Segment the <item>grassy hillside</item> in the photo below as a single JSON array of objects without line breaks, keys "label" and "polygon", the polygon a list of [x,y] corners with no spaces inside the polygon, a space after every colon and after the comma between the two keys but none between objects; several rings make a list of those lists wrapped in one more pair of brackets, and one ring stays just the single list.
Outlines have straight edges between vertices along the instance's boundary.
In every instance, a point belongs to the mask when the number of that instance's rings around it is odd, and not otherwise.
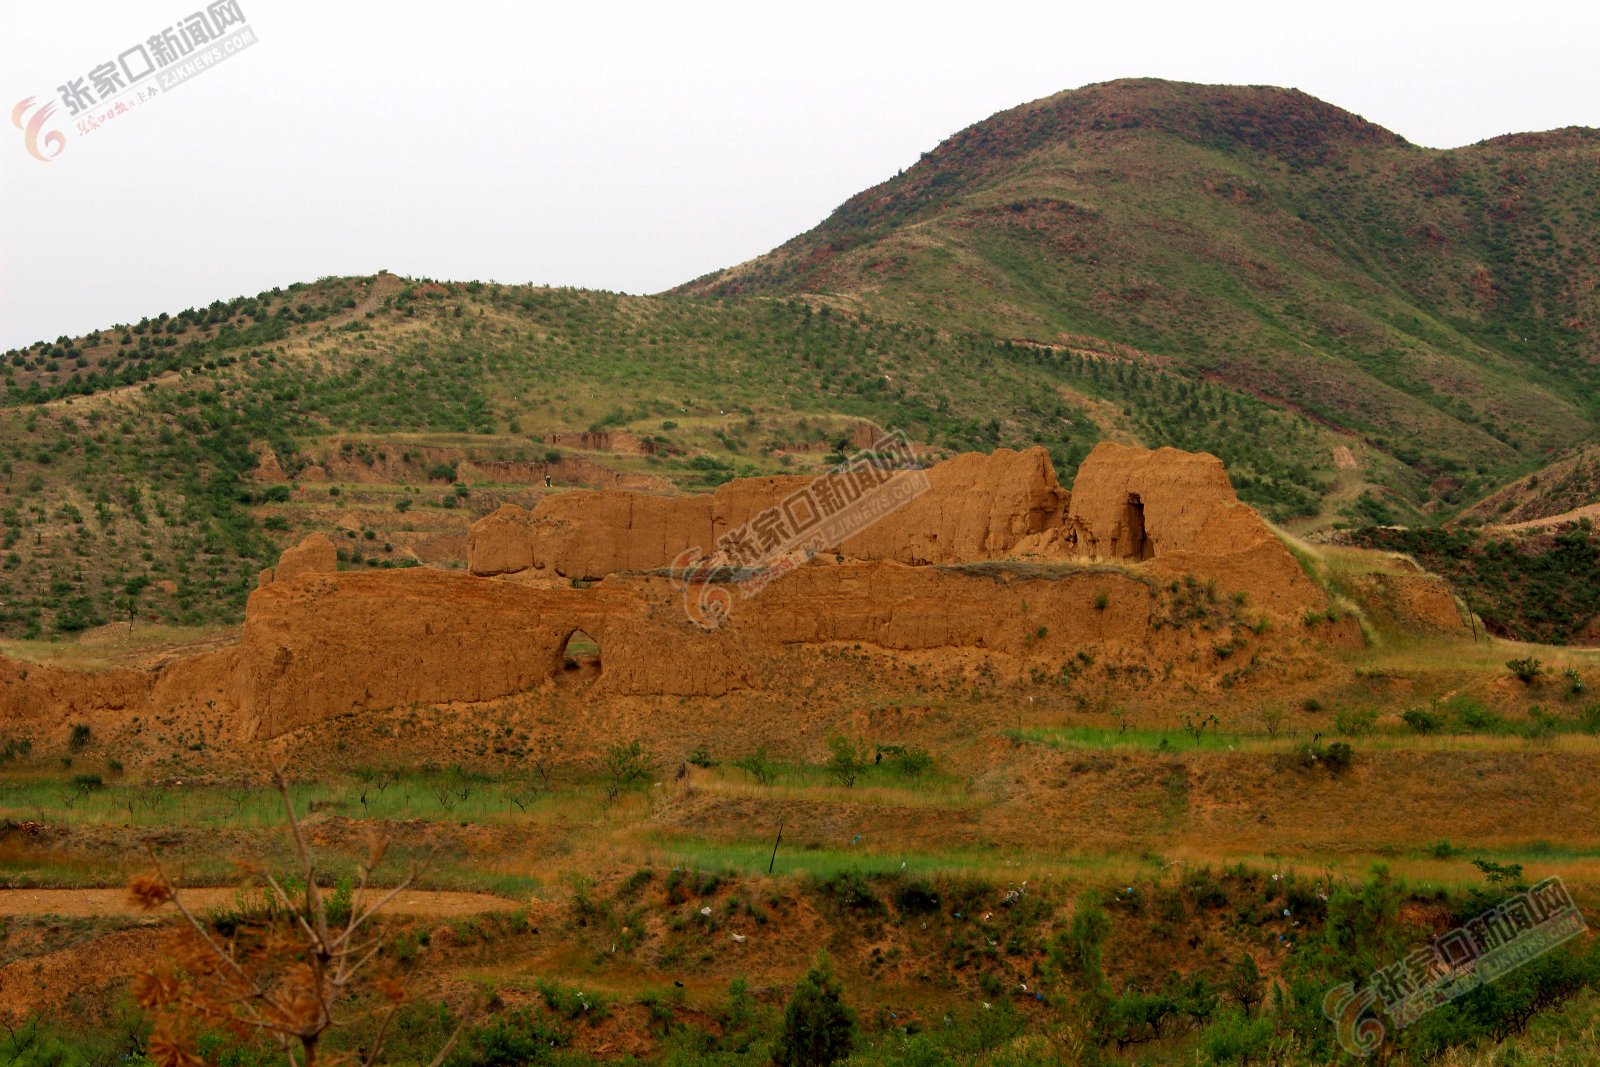
[{"label": "grassy hillside", "polygon": [[1364,473],[1412,504],[1443,510],[1474,500],[1502,473],[1587,436],[1596,424],[1600,314],[1593,250],[1600,242],[1600,206],[1589,193],[1600,157],[1600,131],[1578,129],[1507,137],[1452,151],[1428,150],[1298,91],[1255,87],[1215,87],[1142,80],[1091,86],[1011,109],[954,135],[905,172],[852,198],[821,224],[764,257],[687,285],[684,292],[706,295],[827,293],[896,319],[949,323],[1053,344],[1081,334],[1138,347],[1144,360],[1240,388],[1349,434],[1389,459]]},{"label": "grassy hillside", "polygon": [[1587,520],[1555,528],[1519,532],[1470,529],[1410,529],[1382,527],[1360,529],[1349,536],[1356,545],[1407,554],[1428,570],[1445,577],[1482,620],[1489,633],[1525,641],[1592,644],[1600,637],[1600,543]]},{"label": "grassy hillside", "polygon": [[[1516,136],[1446,153],[1418,148],[1357,117],[1293,91],[1133,82],[1091,87],[1013,109],[955,135],[903,174],[850,200],[821,225],[761,259],[658,297],[376,277],[324,279],[0,354],[0,637],[45,637],[138,619],[200,626],[236,620],[255,575],[286,544],[316,529],[340,539],[348,566],[459,562],[470,519],[502,503],[581,485],[702,490],[740,474],[819,468],[864,421],[905,430],[930,453],[1042,444],[1066,477],[1099,438],[1210,451],[1224,459],[1244,499],[1293,527],[1425,521],[1480,499],[1595,433],[1597,403],[1594,170],[1600,144],[1592,130]],[[1583,498],[1581,463],[1553,499]]]},{"label": "grassy hillside", "polygon": [[[1089,662],[1079,674],[945,683],[892,668],[894,654],[856,650],[849,669],[775,696],[748,692],[707,700],[605,698],[566,686],[473,705],[411,706],[329,720],[284,738],[278,752],[298,772],[290,790],[331,889],[351,875],[375,836],[392,838],[382,882],[422,860],[426,890],[498,894],[499,907],[478,914],[414,912],[397,923],[394,955],[416,1000],[397,1024],[388,1062],[426,1063],[451,1026],[427,1021],[485,995],[458,1067],[496,1063],[768,1064],[786,998],[825,946],[862,1021],[856,1064],[1326,1065],[1337,1060],[1321,997],[1334,982],[1360,979],[1535,880],[1558,874],[1592,916],[1600,854],[1591,816],[1600,802],[1598,668],[1593,655],[1542,650],[1548,670],[1526,684],[1507,673],[1504,647],[1460,637],[1390,640],[1380,646],[1261,678],[1247,690],[1131,689],[1116,662]],[[259,918],[261,888],[235,894],[239,858],[282,873],[294,861],[277,795],[259,774],[261,753],[208,711],[174,711],[140,719],[113,712],[72,726],[12,723],[0,739],[0,838],[9,889],[0,889],[0,960],[11,1041],[39,1032],[79,1053],[21,1060],[87,1067],[138,1051],[149,1017],[127,1010],[126,981],[162,959],[164,923],[131,911],[122,885],[149,868],[148,843],[184,881],[188,901],[226,938]],[[1390,1064],[1476,1064],[1593,1062],[1600,961],[1590,938],[1548,955],[1392,1039]],[[368,1047],[380,1014],[359,1001],[344,1011],[328,1052]],[[215,1034],[208,1063],[282,1062],[250,1042]],[[755,997],[755,1016],[734,1027],[722,1013],[735,982]],[[527,1029],[498,1057],[494,1031]],[[616,758],[636,739],[637,779]],[[106,890],[92,911],[84,889]]]},{"label": "grassy hillside", "polygon": [[1590,443],[1579,447],[1537,470],[1502,487],[1467,509],[1462,516],[1463,521],[1508,524],[1531,523],[1591,507],[1600,501],[1600,445]]},{"label": "grassy hillside", "polygon": [[1117,350],[1007,343],[973,331],[906,325],[796,300],[762,298],[728,303],[470,283],[446,285],[381,276],[323,281],[7,353],[0,423],[0,636],[28,638],[75,632],[129,619],[199,625],[237,620],[256,575],[287,544],[316,529],[340,539],[349,565],[391,566],[462,559],[470,519],[511,498],[528,504],[546,489],[619,483],[701,491],[739,474],[819,468],[861,420],[903,429],[933,453],[1042,443],[1067,475],[1102,435],[1208,449],[1228,459],[1247,497],[1279,516],[1314,510],[1329,448],[1322,429],[1240,392],[1122,357]]}]

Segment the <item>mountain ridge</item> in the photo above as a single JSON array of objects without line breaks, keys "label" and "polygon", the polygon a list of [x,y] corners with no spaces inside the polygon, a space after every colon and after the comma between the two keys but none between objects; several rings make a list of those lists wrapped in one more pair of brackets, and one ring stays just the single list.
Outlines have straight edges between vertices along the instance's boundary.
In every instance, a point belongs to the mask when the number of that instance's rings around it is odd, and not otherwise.
[{"label": "mountain ridge", "polygon": [[[1498,474],[1577,443],[1593,433],[1600,404],[1600,300],[1594,288],[1600,217],[1581,193],[1600,166],[1600,132],[1581,128],[1504,136],[1457,149],[1428,149],[1294,89],[1186,85],[1143,79],[1087,86],[999,113],[949,138],[904,172],[849,199],[822,223],[762,256],[678,287],[673,293],[706,297],[812,294],[851,299],[887,317],[957,319],[970,328],[1048,343],[1075,333],[1139,347],[1311,415],[1395,458],[1407,471],[1390,486],[1412,505],[1445,511],[1464,504]],[[1457,438],[1456,456],[1439,453],[1436,442]]]}]

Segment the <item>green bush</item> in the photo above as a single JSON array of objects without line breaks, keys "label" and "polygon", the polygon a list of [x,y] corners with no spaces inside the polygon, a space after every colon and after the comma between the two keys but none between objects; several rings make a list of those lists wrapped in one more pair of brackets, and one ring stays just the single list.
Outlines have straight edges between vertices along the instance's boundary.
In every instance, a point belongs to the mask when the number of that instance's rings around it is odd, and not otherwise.
[{"label": "green bush", "polygon": [[1266,1017],[1252,1018],[1238,1011],[1230,1011],[1222,1014],[1203,1031],[1201,1038],[1201,1048],[1209,1063],[1218,1065],[1264,1063],[1269,1061],[1274,1033],[1272,1020]]},{"label": "green bush", "polygon": [[1402,721],[1416,733],[1420,735],[1426,735],[1440,732],[1446,726],[1443,716],[1431,711],[1419,708],[1412,708],[1402,713]]},{"label": "green bush", "polygon": [[1530,739],[1540,740],[1552,738],[1561,730],[1563,723],[1561,719],[1540,707],[1536,706],[1530,709],[1530,720],[1523,730],[1523,736]]},{"label": "green bush", "polygon": [[1295,756],[1299,765],[1309,769],[1320,765],[1325,767],[1332,773],[1337,774],[1351,766],[1354,761],[1354,751],[1348,743],[1340,741],[1324,745],[1314,740],[1303,742],[1297,747]]},{"label": "green bush", "polygon": [[827,955],[822,953],[794,991],[786,1008],[783,1024],[772,1051],[772,1060],[779,1067],[825,1067],[848,1057],[854,1048],[857,1026],[855,1012],[843,1002],[843,984],[834,976]]},{"label": "green bush", "polygon": [[1367,708],[1348,711],[1340,711],[1335,714],[1334,724],[1336,732],[1347,737],[1361,737],[1372,733],[1376,726],[1378,715],[1377,709]]},{"label": "green bush", "polygon": [[[1483,1042],[1502,1043],[1523,1032],[1536,1014],[1552,1009],[1584,989],[1594,987],[1600,978],[1600,957],[1593,948],[1567,946],[1533,959],[1493,982],[1472,991],[1456,1001],[1429,1012],[1403,1033],[1402,1047],[1420,1062],[1432,1061],[1453,1047],[1469,1046]],[[1502,1062],[1519,1062],[1509,1057]]]},{"label": "green bush", "polygon": [[935,760],[927,750],[911,746],[894,755],[893,768],[902,776],[915,779],[919,778],[932,768]]},{"label": "green bush", "polygon": [[1102,1023],[1105,1034],[1119,1047],[1129,1044],[1153,1040],[1159,1037],[1163,1023],[1179,1011],[1178,1003],[1166,994],[1147,994],[1139,992],[1127,992],[1116,998],[1107,1006]]},{"label": "green bush", "polygon": [[847,788],[853,787],[858,778],[872,765],[866,755],[866,750],[847,737],[836,735],[828,739],[830,757],[826,767],[830,776]]},{"label": "green bush", "polygon": [[1452,709],[1463,727],[1468,731],[1495,734],[1503,733],[1505,728],[1504,720],[1500,716],[1474,700],[1463,698],[1452,702]]},{"label": "green bush", "polygon": [[468,1029],[446,1062],[446,1067],[512,1067],[549,1062],[551,1049],[565,1046],[571,1041],[567,1034],[534,1017],[528,1008],[515,1008],[492,1015],[483,1025]]},{"label": "green bush", "polygon": [[591,1025],[595,1025],[606,1019],[610,1013],[610,1002],[607,998],[579,990],[573,991],[552,980],[542,979],[534,984],[549,1010],[569,1020],[582,1020]]},{"label": "green bush", "polygon": [[602,765],[608,799],[614,800],[621,792],[641,787],[650,777],[652,764],[640,741],[636,739],[631,741],[618,741],[608,747],[602,758]]},{"label": "green bush", "polygon": [[1520,681],[1527,685],[1531,685],[1539,679],[1545,669],[1541,661],[1535,657],[1530,656],[1511,660],[1506,663],[1508,670]]},{"label": "green bush", "polygon": [[777,779],[777,766],[768,758],[766,746],[761,746],[753,753],[734,761],[733,766],[748,773],[759,786],[771,786]]},{"label": "green bush", "polygon": [[1596,703],[1586,706],[1578,715],[1577,722],[1580,729],[1585,732],[1591,734],[1600,733],[1600,703]]},{"label": "green bush", "polygon": [[908,915],[923,915],[937,912],[940,907],[940,896],[936,889],[929,883],[919,880],[905,882],[895,893],[894,902],[900,913]]},{"label": "green bush", "polygon": [[881,917],[887,914],[887,908],[866,878],[857,871],[847,870],[816,883],[818,890],[834,899],[839,905],[866,916]]}]

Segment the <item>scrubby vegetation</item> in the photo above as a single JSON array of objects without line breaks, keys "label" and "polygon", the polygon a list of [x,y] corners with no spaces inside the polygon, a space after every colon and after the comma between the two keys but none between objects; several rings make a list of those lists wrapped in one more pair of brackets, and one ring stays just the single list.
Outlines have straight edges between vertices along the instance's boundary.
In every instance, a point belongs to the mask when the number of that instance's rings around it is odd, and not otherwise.
[{"label": "scrubby vegetation", "polygon": [[[566,457],[544,441],[551,432],[628,429],[647,443],[637,471],[701,491],[737,476],[787,469],[793,447],[820,445],[811,463],[839,451],[839,420],[864,419],[899,429],[938,452],[1043,444],[1066,479],[1104,431],[1086,404],[1120,407],[1129,427],[1152,441],[1214,451],[1230,462],[1242,496],[1280,517],[1316,511],[1321,431],[1248,395],[1157,368],[968,332],[910,326],[786,299],[712,304],[683,298],[636,298],[554,289],[404,281],[385,275],[300,286],[7,355],[0,455],[0,637],[25,638],[76,633],[117,621],[201,625],[236,621],[256,574],[299,535],[318,529],[342,541],[341,562],[354,567],[416,563],[408,531],[446,520],[461,525],[505,499],[501,490],[478,491],[458,479],[464,461],[547,469]],[[87,366],[67,371],[49,352],[78,348]]]},{"label": "scrubby vegetation", "polygon": [[[284,1044],[331,1058],[466,1067],[532,1064],[1311,1065],[1345,1062],[1327,998],[1554,872],[1592,913],[1600,717],[1593,660],[1576,651],[1398,633],[1324,560],[1331,602],[1272,634],[1258,607],[1195,578],[1143,576],[1152,627],[1188,634],[1215,687],[1099,646],[1073,648],[1015,678],[985,649],[952,681],[870,648],[798,649],[782,683],[712,701],[591,694],[563,684],[496,702],[345,715],[282,737],[308,771],[286,790],[317,863],[282,833],[282,801],[216,707],[135,716],[73,709],[46,723],[11,718],[0,741],[0,892],[28,898],[0,923],[0,1060],[30,1067],[281,1064]],[[1591,324],[1573,294],[1593,244],[1592,131],[1433,153],[1298,95],[1129,83],[1021,107],[963,133],[766,260],[660,297],[379,276],[323,279],[0,355],[0,638],[27,660],[127,645],[115,661],[144,667],[177,643],[215,641],[280,550],[313,529],[334,538],[341,568],[458,564],[466,524],[502,504],[612,481],[701,492],[743,475],[816,470],[850,452],[864,422],[904,431],[926,455],[1041,445],[1065,482],[1096,441],[1112,438],[1215,452],[1245,499],[1279,521],[1353,525],[1355,543],[1406,554],[1447,577],[1493,635],[1568,642],[1600,619],[1600,558],[1587,523],[1534,533],[1426,528],[1515,475],[1528,477],[1473,519],[1516,516],[1532,500],[1577,507],[1594,471],[1579,454],[1545,487],[1529,471],[1594,431],[1600,398]],[[1385,1035],[1388,1065],[1588,1064],[1600,1042],[1600,955],[1586,935]],[[361,951],[372,969],[314,1012],[337,930],[361,914],[364,873],[384,854],[417,891]],[[165,905],[175,883],[209,903],[176,948],[165,925],[121,912],[130,876],[145,903]],[[1084,612],[1095,627],[1129,612],[1129,583],[1106,581]],[[265,1028],[239,1017],[284,990],[305,994]],[[1067,620],[1029,618],[1027,642],[1061,642]],[[581,676],[599,648],[579,638],[564,653]],[[850,667],[847,700],[812,659]],[[967,569],[999,580],[1032,562],[996,561]],[[235,891],[241,858],[258,881]]]},{"label": "scrubby vegetation", "polygon": [[1356,545],[1406,553],[1431,571],[1445,577],[1460,592],[1491,633],[1524,640],[1552,643],[1570,643],[1600,616],[1600,538],[1586,520],[1556,531],[1527,534],[1496,533],[1470,528],[1369,528],[1351,532]]}]

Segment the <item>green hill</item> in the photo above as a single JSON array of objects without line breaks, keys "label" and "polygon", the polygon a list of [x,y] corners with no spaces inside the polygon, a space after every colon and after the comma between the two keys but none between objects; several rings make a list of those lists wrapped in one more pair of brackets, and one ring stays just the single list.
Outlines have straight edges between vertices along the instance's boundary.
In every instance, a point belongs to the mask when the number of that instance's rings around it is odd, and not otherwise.
[{"label": "green hill", "polygon": [[903,173],[848,200],[820,225],[759,259],[688,284],[679,291],[712,296],[824,293],[894,319],[951,324],[1055,345],[1084,335],[1141,349],[1137,359],[1245,391],[1358,439],[1383,457],[1368,473],[1411,505],[1437,510],[1471,502],[1503,473],[1586,437],[1595,426],[1600,386],[1600,301],[1595,290],[1600,204],[1592,194],[1600,158],[1600,130],[1579,129],[1509,136],[1446,152],[1420,148],[1367,121],[1294,90],[1135,80],[1090,86],[1011,109],[956,134]]},{"label": "green hill", "polygon": [[346,566],[399,566],[459,560],[470,519],[510,499],[528,504],[547,488],[619,484],[700,490],[739,474],[820,468],[865,421],[904,430],[930,453],[1043,444],[1066,474],[1100,438],[1209,451],[1223,457],[1243,497],[1276,520],[1306,526],[1447,516],[1596,432],[1595,171],[1600,135],[1586,129],[1510,137],[1450,152],[1429,151],[1297,91],[1136,81],[1089,87],[1010,110],[952,137],[903,174],[850,200],[819,226],[763,258],[655,297],[374,276],[324,279],[38,343],[0,355],[0,638],[51,637],[130,619],[207,626],[236,620],[257,572],[285,545],[316,529],[341,539]]},{"label": "green hill", "polygon": [[[625,477],[699,491],[736,475],[820,467],[860,420],[904,429],[931,453],[1044,443],[1067,471],[1107,432],[1209,449],[1231,458],[1247,497],[1288,514],[1316,507],[1302,452],[1325,453],[1321,429],[1245,395],[1094,349],[1071,351],[1000,341],[979,332],[893,322],[796,300],[764,298],[727,302],[466,283],[413,282],[386,275],[321,281],[18,350],[4,356],[7,406],[0,408],[0,635],[25,638],[80,631],[132,616],[197,626],[236,620],[257,573],[283,546],[316,529],[342,539],[351,566],[396,566],[461,557],[463,546],[431,548],[501,502],[543,491],[543,473],[552,474],[555,490]],[[563,435],[626,430],[639,445],[619,451],[599,439],[551,447]]]}]

